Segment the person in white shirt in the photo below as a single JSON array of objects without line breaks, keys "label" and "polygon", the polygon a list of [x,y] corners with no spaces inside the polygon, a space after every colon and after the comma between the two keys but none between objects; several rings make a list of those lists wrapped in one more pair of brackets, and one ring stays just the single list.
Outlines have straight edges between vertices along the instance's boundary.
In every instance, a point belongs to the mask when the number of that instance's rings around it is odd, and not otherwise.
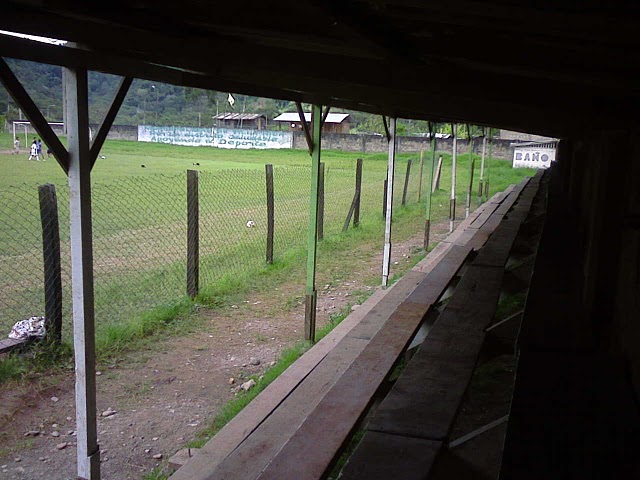
[{"label": "person in white shirt", "polygon": [[30,148],[30,155],[28,159],[29,160],[35,159],[36,161],[40,161],[38,153],[38,149],[37,142],[38,141],[34,140]]},{"label": "person in white shirt", "polygon": [[20,141],[18,137],[16,137],[14,143],[14,149],[13,154],[17,155],[18,154],[20,153]]}]

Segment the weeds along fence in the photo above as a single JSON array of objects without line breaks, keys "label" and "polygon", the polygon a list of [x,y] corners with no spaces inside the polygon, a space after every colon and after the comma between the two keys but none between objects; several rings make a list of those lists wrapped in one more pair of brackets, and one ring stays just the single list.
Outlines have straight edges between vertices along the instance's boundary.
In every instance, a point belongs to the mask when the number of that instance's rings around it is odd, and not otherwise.
[{"label": "weeds along fence", "polygon": [[[126,321],[158,307],[184,301],[188,290],[191,295],[226,276],[243,276],[269,261],[267,248],[270,243],[275,261],[290,249],[306,245],[309,211],[310,167],[275,166],[265,169],[210,172],[187,172],[173,176],[157,175],[130,177],[92,186],[96,326],[98,331],[110,324]],[[63,339],[72,337],[71,282],[69,232],[69,194],[67,185],[23,186],[0,190],[0,336],[5,336],[16,321],[34,316],[45,315],[60,319]],[[322,236],[337,235],[350,225],[345,222],[349,213],[361,222],[382,219],[385,171],[363,166],[360,187],[356,187],[356,169],[324,167]],[[394,196],[396,204],[416,202],[418,198],[419,172],[413,166],[407,179],[406,161],[398,163]],[[272,188],[272,208],[268,209],[267,192]],[[273,225],[272,242],[268,241],[270,221]],[[267,180],[272,172],[272,187]],[[355,202],[356,188],[361,192]]]}]

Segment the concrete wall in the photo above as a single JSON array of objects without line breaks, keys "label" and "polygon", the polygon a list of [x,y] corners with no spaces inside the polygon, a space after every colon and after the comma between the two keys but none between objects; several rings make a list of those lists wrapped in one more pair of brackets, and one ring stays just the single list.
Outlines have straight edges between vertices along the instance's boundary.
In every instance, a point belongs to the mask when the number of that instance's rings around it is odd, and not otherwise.
[{"label": "concrete wall", "polygon": [[[138,141],[138,127],[130,125],[113,125],[110,130],[107,138],[115,140],[125,140]],[[53,131],[58,135],[63,135],[63,126],[59,125],[52,125]],[[31,125],[27,125],[27,130],[29,137],[38,136],[35,130]],[[16,127],[16,134],[20,136],[21,140],[24,134],[24,127],[20,125]],[[5,131],[9,133],[13,132],[13,124],[8,121],[5,126]],[[100,126],[97,124],[91,123],[90,127],[94,136]]]},{"label": "concrete wall", "polygon": [[[380,135],[346,134],[323,134],[322,141],[323,149],[348,151],[366,153],[383,153],[388,151],[388,144],[386,138]],[[429,139],[422,137],[412,137],[398,136],[397,153],[418,153],[422,150],[426,151],[430,149]],[[492,157],[508,160],[513,159],[513,148],[510,140],[500,140],[493,140]],[[436,150],[443,152],[451,152],[453,139],[437,139]],[[305,137],[301,132],[294,133],[293,149],[307,149]],[[468,153],[468,141],[460,138],[457,143],[458,153]],[[475,139],[474,144],[475,152],[480,152],[481,140]]]}]

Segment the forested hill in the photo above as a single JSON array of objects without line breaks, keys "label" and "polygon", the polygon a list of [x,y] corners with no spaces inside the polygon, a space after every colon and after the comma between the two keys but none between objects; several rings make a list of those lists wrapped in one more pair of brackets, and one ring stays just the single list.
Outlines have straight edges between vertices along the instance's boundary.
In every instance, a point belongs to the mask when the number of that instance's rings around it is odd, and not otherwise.
[{"label": "forested hill", "polygon": [[[264,114],[269,121],[281,113],[297,111],[293,102],[234,94],[235,104],[232,108],[227,101],[229,92],[215,92],[135,79],[114,123],[122,125],[148,124],[186,126],[213,126],[212,116],[226,112],[243,112]],[[8,59],[7,62],[46,117],[51,122],[62,121],[62,67],[19,60]],[[112,100],[119,82],[119,77],[96,72],[89,72],[90,123],[100,123]],[[384,134],[384,127],[380,116],[350,111],[351,117],[352,131]],[[0,83],[0,115],[12,120],[19,118],[19,110]],[[428,131],[427,122],[409,120],[398,123],[398,133],[403,134],[423,133]],[[441,125],[438,131],[447,132],[448,126]]]}]

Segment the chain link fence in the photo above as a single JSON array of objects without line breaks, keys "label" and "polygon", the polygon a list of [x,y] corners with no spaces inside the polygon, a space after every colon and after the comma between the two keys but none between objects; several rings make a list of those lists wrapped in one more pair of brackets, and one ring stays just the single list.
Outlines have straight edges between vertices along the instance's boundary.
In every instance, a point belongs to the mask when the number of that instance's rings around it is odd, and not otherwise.
[{"label": "chain link fence", "polygon": [[[188,211],[193,215],[193,207],[187,208],[187,172],[176,176],[152,175],[119,179],[106,184],[95,183],[92,187],[92,195],[96,323],[98,331],[110,323],[126,321],[154,308],[184,299],[187,292],[188,262]],[[45,314],[45,288],[58,291],[63,339],[72,337],[71,286],[69,229],[69,193],[66,184],[48,188],[46,199],[42,200],[44,186],[24,185],[0,191],[0,336],[4,336],[18,320]],[[243,275],[266,262],[268,220],[266,175],[263,169],[198,172],[197,198],[199,273],[200,288],[226,277],[232,278]],[[274,224],[273,249],[275,260],[291,249],[306,246],[309,212],[311,167],[274,166],[273,170]],[[342,231],[355,194],[355,170],[326,166],[324,172],[324,236],[335,235]],[[360,201],[360,222],[383,218],[383,188],[387,173],[378,167],[368,169],[365,162],[362,177]],[[394,195],[395,206],[400,207],[405,183],[406,164],[398,161]],[[407,185],[407,203],[417,201],[419,168],[413,164]],[[56,231],[59,236],[59,252],[50,245],[56,242],[52,232]],[[57,212],[57,222],[51,213],[51,207]]]}]

